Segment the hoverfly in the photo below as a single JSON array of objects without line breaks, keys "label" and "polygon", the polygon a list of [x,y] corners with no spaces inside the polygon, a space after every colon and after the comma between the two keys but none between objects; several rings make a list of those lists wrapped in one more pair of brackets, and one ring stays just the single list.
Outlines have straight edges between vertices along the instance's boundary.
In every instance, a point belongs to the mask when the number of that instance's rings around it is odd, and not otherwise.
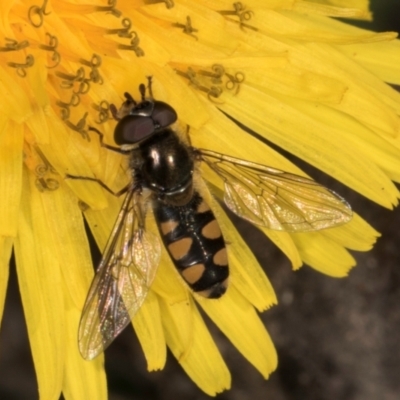
[{"label": "hoverfly", "polygon": [[[119,110],[112,104],[110,110],[117,122],[113,138],[120,147],[114,147],[103,143],[103,134],[94,128],[90,128],[99,134],[102,147],[128,155],[132,180],[128,186],[117,194],[127,193],[89,291],[82,314],[79,330],[79,348],[84,359],[92,359],[105,349],[128,324],[143,303],[153,280],[159,263],[161,248],[158,237],[145,229],[146,208],[150,204],[153,210],[160,236],[175,266],[185,281],[194,292],[209,298],[219,298],[226,291],[229,272],[225,242],[214,214],[193,183],[193,175],[198,173],[197,165],[204,162],[223,180],[225,185],[224,200],[228,208],[241,217],[253,223],[274,229],[292,232],[317,230],[344,224],[352,218],[352,212],[348,203],[338,195],[310,179],[258,164],[208,150],[195,148],[181,138],[170,126],[177,121],[177,114],[170,105],[153,99],[150,78],[148,87],[150,98],[145,98],[146,86],[140,84],[141,102],[136,102],[130,94],[125,93],[125,101]],[[68,176],[72,178],[96,181],[109,190],[104,184],[96,179]]]}]

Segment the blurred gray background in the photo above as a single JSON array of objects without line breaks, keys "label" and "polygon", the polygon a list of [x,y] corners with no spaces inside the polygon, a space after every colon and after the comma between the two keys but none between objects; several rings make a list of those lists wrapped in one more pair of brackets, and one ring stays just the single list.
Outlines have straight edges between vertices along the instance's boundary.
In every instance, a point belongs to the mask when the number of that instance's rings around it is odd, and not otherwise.
[{"label": "blurred gray background", "polygon": [[[250,224],[240,220],[235,220],[275,288],[280,303],[261,316],[275,343],[279,357],[279,369],[266,381],[237,351],[212,323],[207,321],[211,331],[232,373],[232,390],[217,396],[219,400],[271,399],[279,400],[396,400],[400,398],[400,222],[400,210],[391,212],[377,206],[292,156],[290,158],[317,180],[344,196],[358,213],[383,234],[371,253],[353,253],[359,265],[352,270],[348,278],[337,280],[325,276],[305,267],[294,273],[284,255]],[[194,386],[170,353],[166,367],[162,372],[147,373],[144,357],[133,330],[129,326],[106,352],[106,368],[108,372],[110,400],[173,400],[178,398],[186,400],[202,400],[210,398]],[[5,312],[0,331],[0,400],[37,399],[37,388],[15,274],[16,267],[12,266]],[[400,0],[380,0],[373,1],[374,23],[361,23],[363,27],[380,31],[388,30],[400,31]],[[94,258],[98,260],[99,254],[95,251]]]}]

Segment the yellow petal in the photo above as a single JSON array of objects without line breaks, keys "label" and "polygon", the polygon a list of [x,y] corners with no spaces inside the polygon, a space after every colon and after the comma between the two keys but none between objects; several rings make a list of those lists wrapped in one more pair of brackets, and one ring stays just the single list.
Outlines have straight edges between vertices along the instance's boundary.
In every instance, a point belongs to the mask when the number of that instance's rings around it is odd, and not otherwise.
[{"label": "yellow petal", "polygon": [[222,391],[230,388],[231,381],[229,372],[196,307],[191,297],[189,301],[177,303],[171,303],[164,301],[160,301],[160,307],[163,318],[163,324],[167,343],[172,352],[192,380],[208,395],[213,396]]},{"label": "yellow petal", "polygon": [[[184,58],[186,54],[192,54],[194,51],[196,54],[210,57],[228,55],[238,46],[238,42],[233,36],[229,34],[225,28],[225,19],[218,13],[216,13],[207,8],[193,2],[193,1],[182,0],[175,3],[172,14],[162,3],[145,6],[142,10],[155,19],[154,26],[152,24],[152,20],[146,18],[147,23],[146,33],[150,36],[156,37],[158,43],[162,44],[174,56],[178,55]],[[138,26],[143,28],[142,19],[139,14],[132,13]],[[192,31],[184,27],[188,24],[187,16],[190,16],[190,27],[195,30]]]},{"label": "yellow petal", "polygon": [[[366,86],[364,82],[360,82],[360,76],[364,71],[357,64],[353,63],[339,52],[326,45],[315,45],[311,44],[307,46],[311,56],[321,59],[330,60],[329,68],[332,73],[327,72],[327,75],[336,77],[344,82],[349,87],[340,104],[333,107],[340,111],[350,115],[360,122],[369,126],[383,136],[390,136],[397,137],[400,131],[400,124],[398,115],[394,110],[386,106],[380,95],[375,95],[374,85],[372,86],[373,92]],[[329,66],[325,62],[324,70]]]},{"label": "yellow petal", "polygon": [[2,193],[0,204],[0,217],[1,223],[0,234],[3,236],[16,236],[17,232],[18,215],[19,211],[21,195],[22,177],[22,151],[24,127],[20,124],[15,123],[6,116],[0,117],[0,193]]},{"label": "yellow petal", "polygon": [[269,239],[286,255],[291,262],[293,270],[295,270],[301,267],[303,263],[302,259],[296,246],[292,239],[290,234],[286,232],[274,231],[264,228],[260,228]]},{"label": "yellow petal", "polygon": [[123,196],[120,198],[107,194],[103,194],[107,199],[109,205],[106,209],[102,210],[94,210],[89,208],[84,211],[85,218],[89,225],[91,231],[98,246],[101,252],[104,249],[111,233],[118,214],[120,212],[121,204],[123,200]]},{"label": "yellow petal", "polygon": [[66,341],[64,301],[63,292],[59,289],[62,285],[61,271],[63,267],[60,263],[58,251],[62,244],[53,234],[51,228],[57,220],[57,216],[48,213],[47,209],[52,200],[50,195],[40,193],[35,186],[33,176],[28,174],[25,169],[24,174],[22,199],[20,213],[18,235],[15,241],[15,251],[18,279],[32,353],[38,381],[40,399],[58,399],[62,388]]},{"label": "yellow petal", "polygon": [[369,44],[368,46],[361,46],[356,44],[347,46],[343,46],[340,50],[350,58],[361,64],[378,77],[384,81],[396,84],[400,84],[400,40],[395,41]]},{"label": "yellow petal", "polygon": [[[328,121],[335,119],[335,130],[336,140],[351,147],[359,152],[358,158],[370,160],[384,172],[390,178],[397,181],[400,181],[400,146],[394,146],[396,139],[388,138],[383,138],[364,125],[358,123],[352,118],[322,105],[318,107],[320,112],[315,114],[315,103],[309,104],[300,104],[300,102],[296,102],[296,107],[309,116],[313,115],[314,118],[324,124],[328,125]],[[392,193],[395,200],[397,194],[395,189]],[[381,177],[382,182],[386,181],[388,177]]]},{"label": "yellow petal", "polygon": [[[399,111],[399,93],[382,81],[390,82],[392,81],[381,76],[387,71],[389,75],[398,79],[400,69],[398,61],[399,53],[399,41],[388,38],[386,41],[365,44],[361,43],[351,44],[343,46],[334,46],[334,48],[345,55],[346,57],[340,59],[336,57],[336,66],[351,74],[355,82],[361,83],[379,99],[392,108]],[[369,31],[332,19],[324,19],[325,25],[330,27],[330,29],[349,35],[351,34],[358,35]],[[329,69],[333,72],[332,64]],[[335,73],[339,79],[341,77]],[[360,63],[363,68],[360,69]],[[380,56],[385,53],[384,57]]]},{"label": "yellow petal", "polygon": [[[297,12],[285,12],[287,13],[278,12],[268,9],[254,9],[254,16],[250,23],[255,26],[262,32],[268,35],[293,39],[301,41],[334,43],[339,44],[345,44],[361,42],[375,42],[394,38],[393,33],[377,33],[369,31],[362,32],[359,35],[351,34],[346,35],[334,30],[330,30],[329,25],[324,24],[325,18],[319,18],[314,15],[319,15],[330,14],[338,17],[345,16],[346,12],[351,17],[362,16],[362,11],[361,13],[356,10],[344,9],[327,8],[318,13],[312,13],[313,17],[309,18],[309,15],[303,16]],[[304,8],[302,11],[307,12]]]},{"label": "yellow petal", "polygon": [[326,4],[338,7],[348,7],[355,8],[366,11],[369,11],[369,5],[370,1],[368,0],[309,0],[309,2],[314,3],[319,3]]},{"label": "yellow petal", "polygon": [[[142,11],[153,18],[158,18],[158,31],[162,32],[160,21],[162,21],[170,27],[168,36],[162,39],[168,41],[169,47],[178,46],[183,57],[182,51],[189,55],[195,53],[200,55],[203,49],[210,55],[211,52],[216,50],[224,54],[231,53],[238,45],[237,41],[225,28],[225,21],[222,15],[211,10],[194,1],[188,0],[181,0],[175,3],[174,7],[169,9],[162,3],[142,7]],[[191,27],[198,30],[190,34],[182,35],[182,31],[187,23],[187,16],[190,16]],[[177,50],[171,54],[176,54]],[[208,50],[206,46],[209,46]]]},{"label": "yellow petal", "polygon": [[327,77],[310,71],[289,65],[282,68],[270,68],[267,70],[246,69],[246,82],[253,86],[261,86],[271,91],[285,95],[312,101],[317,101],[323,103],[329,103],[336,104],[340,102],[347,90],[347,86],[338,80]]},{"label": "yellow petal", "polygon": [[[81,310],[76,308],[75,304],[66,295],[66,305],[67,309],[66,314],[66,340],[65,344],[66,350],[63,387],[62,389],[65,400],[85,400],[89,399],[106,400],[108,397],[106,377],[104,369],[104,357],[102,354],[94,360],[88,361],[83,359],[78,349],[77,340],[78,325],[80,318],[80,314]],[[64,285],[64,290],[68,289]]]},{"label": "yellow petal", "polygon": [[[107,393],[104,373],[99,374],[102,363],[100,359],[91,364],[82,359],[77,347],[77,333],[81,310],[85,299],[90,281],[94,274],[81,214],[75,202],[76,198],[62,186],[52,193],[40,194],[31,181],[30,203],[26,204],[26,216],[23,224],[20,224],[20,235],[16,243],[17,267],[31,345],[39,381],[39,389],[43,394],[43,398],[48,398],[45,393],[58,390],[57,399],[62,388],[55,385],[63,385],[64,394],[72,399],[87,398],[107,398]],[[51,358],[60,365],[53,365],[52,374],[47,371]],[[86,376],[88,380],[76,380],[71,372],[82,377]],[[39,254],[45,247],[47,256],[40,259]],[[35,235],[36,243],[32,243],[32,235]],[[36,249],[38,258],[36,262],[34,255]],[[35,265],[42,270],[35,272]],[[25,286],[26,280],[29,287],[29,292]],[[45,339],[49,334],[52,339]],[[66,381],[62,380],[64,372]],[[28,256],[29,260],[24,259]]]},{"label": "yellow petal", "polygon": [[[332,0],[328,1],[322,0],[312,0],[308,1],[295,1],[294,4],[293,10],[306,14],[348,18],[363,19],[371,20],[371,14],[369,11],[368,0]],[[320,4],[318,3],[327,3],[325,4]]]},{"label": "yellow petal", "polygon": [[[368,18],[369,15],[368,0],[352,0],[348,1],[338,0],[332,0],[328,1],[324,0],[312,0],[308,1],[296,0],[248,0],[245,5],[246,10],[262,9],[273,10],[295,10],[301,13],[327,15],[358,18]],[[233,10],[232,3],[228,0],[220,0],[217,2],[210,0],[200,0],[201,3],[217,10]]]},{"label": "yellow petal", "polygon": [[[86,177],[93,177],[92,168],[89,166],[84,157],[77,147],[76,141],[70,139],[70,134],[63,123],[59,119],[51,109],[45,119],[48,131],[51,132],[48,143],[40,144],[40,150],[47,162],[47,168],[49,168],[48,162],[62,177],[52,178],[60,180],[64,178],[67,174]],[[94,208],[100,209],[105,207],[107,203],[102,189],[97,183],[80,180],[65,179],[66,184],[72,188],[80,199],[89,205]],[[90,146],[85,140],[85,147],[94,150],[97,146]],[[31,125],[34,130],[34,122]],[[79,137],[79,133],[75,138]],[[52,134],[57,131],[57,134]]]},{"label": "yellow petal", "polygon": [[223,333],[226,335],[233,344],[259,371],[266,379],[277,368],[277,354],[271,339],[253,307],[239,292],[236,285],[232,285],[221,299],[215,300],[209,300],[196,296],[197,301]]},{"label": "yellow petal", "polygon": [[[221,108],[230,115],[239,120],[249,127],[282,147],[299,156],[380,204],[389,208],[396,204],[399,193],[393,184],[383,172],[373,164],[364,159],[363,155],[356,147],[343,146],[342,142],[338,143],[337,138],[340,133],[333,125],[326,125],[291,106],[295,101],[287,98],[284,103],[276,97],[268,96],[243,85],[238,98],[232,98],[230,102],[222,104]],[[259,108],[266,111],[262,114],[258,113]],[[321,113],[325,112],[322,108]]]},{"label": "yellow petal", "polygon": [[26,83],[32,93],[29,94],[35,98],[35,102],[34,115],[38,108],[42,108],[49,105],[49,95],[46,89],[46,82],[47,78],[48,70],[46,66],[47,63],[45,54],[39,50],[33,51],[31,47],[30,51],[34,58],[34,64],[27,75]]},{"label": "yellow petal", "polygon": [[73,303],[76,310],[82,310],[89,286],[93,276],[93,265],[86,232],[81,211],[77,205],[77,199],[66,186],[63,185],[46,197],[51,197],[51,202],[46,203],[46,213],[50,216],[56,216],[55,220],[51,223],[49,229],[56,242],[54,249],[58,257],[62,276],[69,294],[70,298]]},{"label": "yellow petal", "polygon": [[371,249],[376,241],[376,238],[381,235],[357,214],[353,214],[353,218],[350,223],[332,229],[328,229],[321,232],[323,235],[333,240],[337,243],[349,249],[359,251],[367,251]]},{"label": "yellow petal", "polygon": [[[35,139],[39,143],[49,143],[52,133],[50,129],[48,122],[49,115],[46,115],[45,109],[43,108],[36,107],[35,112],[30,115],[26,120],[27,126],[34,134]],[[62,132],[65,132],[65,128],[63,126]]]},{"label": "yellow petal", "polygon": [[[276,151],[242,129],[228,118],[224,116],[216,109],[204,100],[203,101],[209,107],[206,109],[210,116],[208,121],[199,130],[191,129],[190,132],[191,140],[194,147],[208,149],[232,156],[274,167],[286,171],[304,175],[300,169]],[[203,176],[214,185],[221,189],[223,188],[222,181],[219,177],[202,167]],[[261,119],[268,121],[268,114],[263,112]]]},{"label": "yellow petal", "polygon": [[0,322],[2,319],[4,309],[4,305],[9,274],[9,265],[12,249],[13,239],[9,237],[0,236],[0,257],[1,255],[0,262]]},{"label": "yellow petal", "polygon": [[146,357],[148,370],[150,371],[163,369],[166,361],[166,344],[163,330],[161,322],[162,319],[157,296],[150,290],[143,305],[139,310],[132,321],[134,328]]},{"label": "yellow petal", "polygon": [[293,239],[297,246],[300,254],[305,263],[318,271],[333,277],[343,277],[348,275],[348,271],[355,265],[355,260],[343,247],[322,234],[317,232],[304,234],[300,233],[296,234],[292,234]]},{"label": "yellow petal", "polygon": [[15,76],[9,73],[10,71],[0,66],[0,89],[7,101],[2,103],[2,114],[19,123],[23,122],[32,112],[32,110],[29,102],[29,98],[24,90],[24,86],[16,84]]}]

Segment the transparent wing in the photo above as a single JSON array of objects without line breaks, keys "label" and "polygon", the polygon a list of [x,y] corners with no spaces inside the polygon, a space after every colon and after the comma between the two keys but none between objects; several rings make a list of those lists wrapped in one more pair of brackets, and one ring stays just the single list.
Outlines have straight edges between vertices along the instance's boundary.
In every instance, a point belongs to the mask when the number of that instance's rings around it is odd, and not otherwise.
[{"label": "transparent wing", "polygon": [[144,301],[155,275],[159,262],[161,249],[158,237],[147,232],[143,228],[143,223],[145,212],[140,193],[133,189],[127,194],[103,254],[101,261],[91,285],[85,304],[80,322],[78,338],[80,352],[85,359],[92,359],[102,352],[129,323]]},{"label": "transparent wing", "polygon": [[224,200],[227,206],[239,216],[256,224],[276,230],[282,230],[291,232],[312,231],[328,228],[346,223],[353,217],[350,205],[342,198],[332,191],[310,179],[259,164],[224,155],[216,152],[201,149],[195,151],[206,164],[224,180],[225,187]]}]

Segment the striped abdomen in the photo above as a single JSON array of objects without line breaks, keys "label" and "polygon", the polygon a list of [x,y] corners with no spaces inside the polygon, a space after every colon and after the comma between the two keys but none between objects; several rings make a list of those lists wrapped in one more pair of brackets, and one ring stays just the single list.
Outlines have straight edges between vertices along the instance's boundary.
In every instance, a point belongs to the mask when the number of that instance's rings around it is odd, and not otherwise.
[{"label": "striped abdomen", "polygon": [[219,225],[212,211],[208,205],[198,193],[194,192],[193,198],[186,206],[171,206],[159,201],[155,206],[154,213],[162,239],[177,269],[193,291],[205,297],[212,298],[219,298],[225,293],[229,273],[227,255],[225,244]]}]

